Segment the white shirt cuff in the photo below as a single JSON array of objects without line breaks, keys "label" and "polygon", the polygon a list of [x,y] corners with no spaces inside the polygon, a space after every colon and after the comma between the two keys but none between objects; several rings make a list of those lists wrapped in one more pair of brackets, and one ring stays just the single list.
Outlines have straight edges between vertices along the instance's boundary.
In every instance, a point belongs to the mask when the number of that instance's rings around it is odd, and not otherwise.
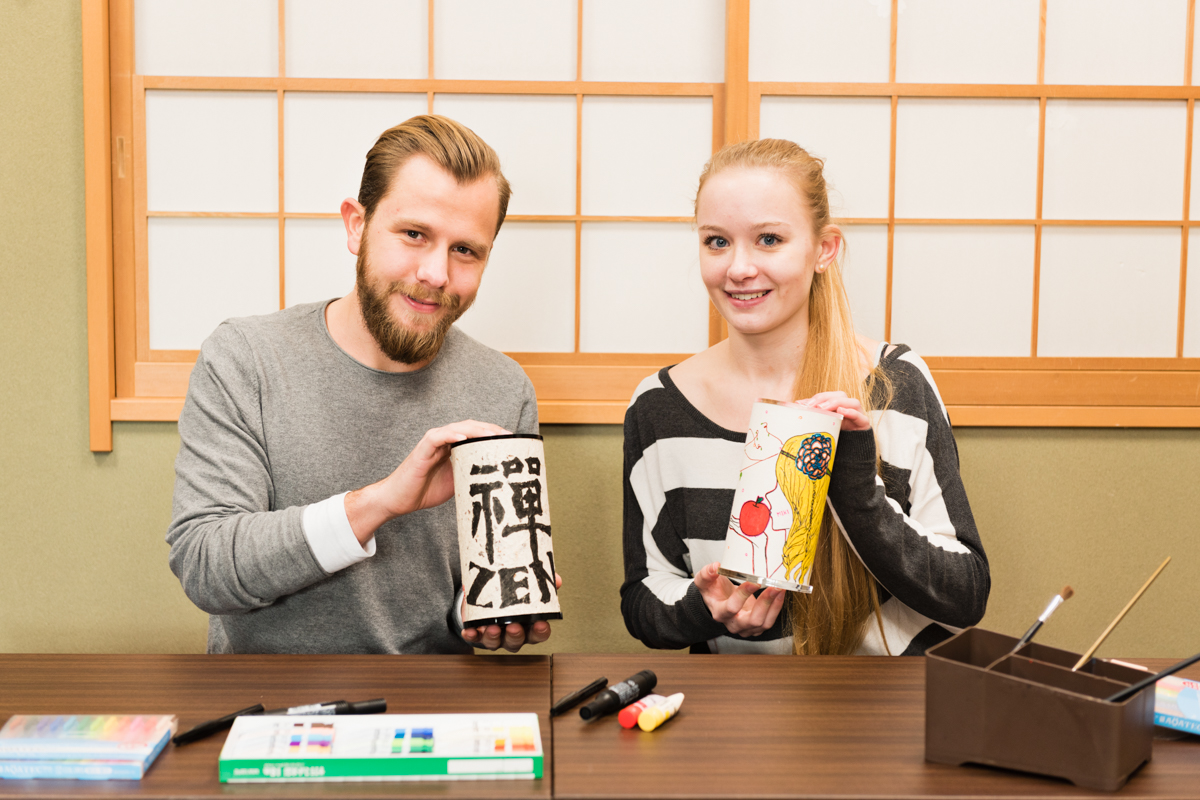
[{"label": "white shirt cuff", "polygon": [[377,549],[373,535],[364,547],[360,544],[351,527],[345,508],[346,492],[307,506],[303,512],[302,525],[306,539],[320,567],[327,573],[334,573],[374,555]]},{"label": "white shirt cuff", "polygon": [[453,611],[453,621],[457,628],[457,632],[461,634],[464,629],[461,612],[464,595],[464,590],[460,589],[456,595],[454,600]]}]

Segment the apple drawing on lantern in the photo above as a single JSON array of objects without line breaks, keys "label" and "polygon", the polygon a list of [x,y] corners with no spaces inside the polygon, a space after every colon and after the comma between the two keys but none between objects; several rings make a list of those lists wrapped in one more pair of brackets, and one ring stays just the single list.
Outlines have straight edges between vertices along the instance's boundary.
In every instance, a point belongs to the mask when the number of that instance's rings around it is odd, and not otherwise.
[{"label": "apple drawing on lantern", "polygon": [[739,514],[739,526],[743,534],[750,537],[761,535],[765,531],[769,521],[771,507],[760,495],[755,501],[748,501],[743,504]]}]

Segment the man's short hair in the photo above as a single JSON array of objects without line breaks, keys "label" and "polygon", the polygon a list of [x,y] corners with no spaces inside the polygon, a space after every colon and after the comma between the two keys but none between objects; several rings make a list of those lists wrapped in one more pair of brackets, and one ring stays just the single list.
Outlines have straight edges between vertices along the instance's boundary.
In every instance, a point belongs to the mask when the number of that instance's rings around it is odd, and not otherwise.
[{"label": "man's short hair", "polygon": [[418,154],[424,155],[447,171],[462,185],[489,176],[495,177],[499,199],[499,213],[496,230],[497,234],[505,218],[511,190],[508,182],[501,172],[500,161],[494,150],[469,128],[447,117],[436,115],[418,115],[385,131],[367,154],[358,200],[365,210],[365,221],[369,222],[379,201],[387,194],[394,176],[409,158]]}]

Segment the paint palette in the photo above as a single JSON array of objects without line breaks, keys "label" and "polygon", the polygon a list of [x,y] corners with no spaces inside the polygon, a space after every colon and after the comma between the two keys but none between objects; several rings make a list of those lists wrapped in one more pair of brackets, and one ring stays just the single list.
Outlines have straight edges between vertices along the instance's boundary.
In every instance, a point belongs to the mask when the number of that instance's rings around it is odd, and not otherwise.
[{"label": "paint palette", "polygon": [[314,780],[418,780],[472,778],[536,778],[542,775],[542,749],[537,714],[447,714],[443,715],[404,715],[239,717],[234,724],[220,757],[220,777],[223,782],[246,782]]}]

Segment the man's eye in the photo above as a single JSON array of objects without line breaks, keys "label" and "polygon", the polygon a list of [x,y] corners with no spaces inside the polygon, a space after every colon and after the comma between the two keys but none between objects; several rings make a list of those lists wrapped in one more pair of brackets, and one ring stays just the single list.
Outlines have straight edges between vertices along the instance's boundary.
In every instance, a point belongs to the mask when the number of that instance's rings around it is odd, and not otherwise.
[{"label": "man's eye", "polygon": [[473,251],[469,248],[465,246],[457,246],[452,248],[454,252],[465,255],[473,255]]},{"label": "man's eye", "polygon": [[407,230],[403,232],[411,239],[416,239],[420,237],[420,233],[416,231],[412,230]]}]

